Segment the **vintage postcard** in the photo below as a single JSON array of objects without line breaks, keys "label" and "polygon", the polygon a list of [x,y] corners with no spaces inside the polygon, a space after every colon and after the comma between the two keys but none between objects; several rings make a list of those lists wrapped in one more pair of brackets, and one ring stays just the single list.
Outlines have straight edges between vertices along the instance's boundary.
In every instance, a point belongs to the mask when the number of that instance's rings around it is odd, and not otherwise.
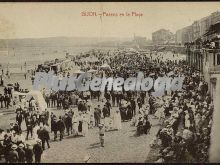
[{"label": "vintage postcard", "polygon": [[198,162],[203,163],[220,162],[220,99],[220,2],[90,2],[72,2],[42,2],[36,3],[32,2],[16,3],[0,3],[0,163],[193,163]]}]

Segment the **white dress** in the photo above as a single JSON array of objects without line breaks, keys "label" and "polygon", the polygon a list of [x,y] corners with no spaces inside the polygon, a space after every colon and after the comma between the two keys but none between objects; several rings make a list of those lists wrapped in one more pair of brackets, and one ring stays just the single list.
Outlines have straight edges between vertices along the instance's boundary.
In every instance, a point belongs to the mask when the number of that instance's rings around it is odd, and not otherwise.
[{"label": "white dress", "polygon": [[82,132],[83,136],[86,136],[88,132],[88,117],[85,115],[83,115],[83,119],[82,122],[83,120],[82,127]]},{"label": "white dress", "polygon": [[78,128],[79,124],[78,117],[77,116],[73,116],[72,122],[73,124],[73,134],[76,135],[78,134]]},{"label": "white dress", "polygon": [[33,128],[33,139],[38,139],[37,130],[41,128],[37,125]]},{"label": "white dress", "polygon": [[117,110],[114,112],[113,121],[113,127],[118,130],[121,130],[122,128],[121,120],[121,116],[119,110]]},{"label": "white dress", "polygon": [[190,127],[190,123],[189,116],[187,113],[185,116],[185,127],[188,128]]}]

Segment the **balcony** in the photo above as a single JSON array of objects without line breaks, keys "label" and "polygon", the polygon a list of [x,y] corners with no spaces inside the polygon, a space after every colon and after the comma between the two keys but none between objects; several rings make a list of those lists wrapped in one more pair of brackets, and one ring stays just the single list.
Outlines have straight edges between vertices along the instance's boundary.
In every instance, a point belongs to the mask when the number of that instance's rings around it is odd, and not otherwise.
[{"label": "balcony", "polygon": [[220,49],[214,49],[202,48],[204,50],[210,53],[220,53]]},{"label": "balcony", "polygon": [[210,67],[208,71],[210,72],[208,73],[215,74],[219,74],[220,72],[220,65],[218,65]]}]

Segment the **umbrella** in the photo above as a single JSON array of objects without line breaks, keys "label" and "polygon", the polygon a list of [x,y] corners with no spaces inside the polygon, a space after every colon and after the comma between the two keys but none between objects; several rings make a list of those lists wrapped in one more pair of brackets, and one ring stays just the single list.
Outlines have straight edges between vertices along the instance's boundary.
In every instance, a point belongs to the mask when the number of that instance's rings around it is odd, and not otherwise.
[{"label": "umbrella", "polygon": [[93,73],[97,71],[98,70],[90,69],[90,70],[86,72],[91,73]]},{"label": "umbrella", "polygon": [[168,73],[167,76],[171,76],[175,73],[172,71]]},{"label": "umbrella", "polygon": [[149,74],[149,76],[154,76],[155,74],[156,73],[153,73]]},{"label": "umbrella", "polygon": [[81,73],[86,73],[80,70],[74,70],[70,73],[80,74]]},{"label": "umbrella", "polygon": [[106,69],[111,69],[111,68],[108,64],[104,64],[99,68]]}]

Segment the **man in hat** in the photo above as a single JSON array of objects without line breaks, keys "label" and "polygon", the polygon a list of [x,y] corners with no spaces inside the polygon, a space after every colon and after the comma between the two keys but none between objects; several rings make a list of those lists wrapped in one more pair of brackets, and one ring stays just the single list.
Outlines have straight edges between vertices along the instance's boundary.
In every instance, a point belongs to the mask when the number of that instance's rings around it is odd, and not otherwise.
[{"label": "man in hat", "polygon": [[66,113],[65,116],[66,116],[65,121],[66,130],[69,137],[70,131],[72,134],[72,116],[71,118],[70,114]]},{"label": "man in hat", "polygon": [[19,159],[18,152],[16,151],[17,147],[17,145],[15,144],[13,144],[10,151],[9,151],[8,155],[8,159],[9,163],[17,163]]},{"label": "man in hat", "polygon": [[31,135],[31,139],[33,135],[33,122],[30,116],[28,116],[26,121],[27,133],[26,139],[28,140],[29,132]]},{"label": "man in hat", "polygon": [[11,149],[12,144],[10,136],[11,136],[10,133],[7,133],[11,131],[7,130],[7,132],[4,136],[3,142],[4,150],[4,156],[6,160],[7,163],[8,161],[8,156],[9,152]]},{"label": "man in hat", "polygon": [[56,141],[58,128],[57,125],[57,117],[54,115],[55,116],[51,117],[51,131],[54,132],[54,141]]},{"label": "man in hat", "polygon": [[83,103],[82,99],[79,99],[78,102],[78,111],[82,111],[83,109]]},{"label": "man in hat", "polygon": [[10,103],[11,100],[8,94],[5,94],[4,98],[5,108],[6,106],[8,110]]},{"label": "man in hat", "polygon": [[33,146],[33,150],[35,157],[35,163],[41,163],[41,156],[43,152],[43,149],[41,145],[41,141],[39,138],[36,142],[38,143]]},{"label": "man in hat", "polygon": [[42,130],[42,140],[41,138],[42,142],[42,147],[44,151],[45,149],[45,141],[47,144],[48,148],[50,148],[49,142],[50,138],[49,132],[45,126],[44,126]]},{"label": "man in hat", "polygon": [[44,116],[45,114],[44,123],[44,124],[49,125],[48,122],[50,114],[48,110],[49,109],[45,109]]},{"label": "man in hat", "polygon": [[110,115],[110,110],[107,106],[106,104],[105,104],[102,111],[103,113],[103,115],[104,119],[105,117],[109,117]]},{"label": "man in hat", "polygon": [[64,121],[63,121],[61,116],[59,116],[59,120],[57,122],[57,126],[58,130],[60,133],[60,142],[63,138],[64,130],[65,130],[65,126]]},{"label": "man in hat", "polygon": [[4,154],[4,149],[3,145],[4,135],[5,135],[4,130],[0,128],[0,161],[1,159],[1,155]]},{"label": "man in hat", "polygon": [[19,129],[20,131],[21,129],[21,124],[23,120],[23,116],[20,111],[18,111],[16,117],[16,122],[18,123]]},{"label": "man in hat", "polygon": [[137,122],[137,128],[136,133],[138,136],[142,134],[143,132],[143,122],[144,118],[140,116]]},{"label": "man in hat", "polygon": [[88,106],[87,105],[86,100],[83,100],[82,112],[86,112],[88,110]]},{"label": "man in hat", "polygon": [[1,104],[0,108],[3,108],[3,105],[4,97],[1,93],[0,95],[0,104]]},{"label": "man in hat", "polygon": [[101,115],[101,111],[100,104],[98,104],[98,105],[94,110],[95,126],[98,127],[98,125],[100,122]]},{"label": "man in hat", "polygon": [[132,116],[134,117],[136,114],[136,103],[134,99],[134,97],[132,97],[130,101],[131,105]]},{"label": "man in hat", "polygon": [[33,155],[34,155],[32,146],[28,143],[26,143],[27,148],[25,150],[25,155],[27,163],[32,163],[33,161]]},{"label": "man in hat", "polygon": [[18,154],[18,158],[19,156],[18,161],[20,163],[25,163],[25,157],[24,144],[22,143],[20,143],[17,150]]}]

